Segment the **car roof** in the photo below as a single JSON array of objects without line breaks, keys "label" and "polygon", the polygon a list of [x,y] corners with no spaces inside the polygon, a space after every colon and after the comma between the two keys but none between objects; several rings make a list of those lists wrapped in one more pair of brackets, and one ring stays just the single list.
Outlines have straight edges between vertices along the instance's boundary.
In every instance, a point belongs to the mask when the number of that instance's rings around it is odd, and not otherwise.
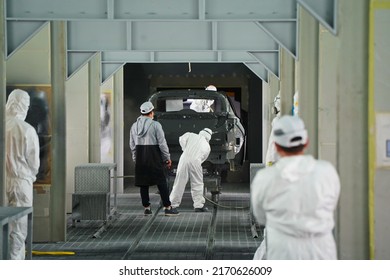
[{"label": "car roof", "polygon": [[215,98],[215,97],[219,98],[223,97],[227,98],[225,92],[217,91],[202,90],[194,89],[178,89],[176,90],[164,90],[156,92],[150,97],[150,100],[154,100],[155,98],[166,97],[179,97],[198,98]]}]

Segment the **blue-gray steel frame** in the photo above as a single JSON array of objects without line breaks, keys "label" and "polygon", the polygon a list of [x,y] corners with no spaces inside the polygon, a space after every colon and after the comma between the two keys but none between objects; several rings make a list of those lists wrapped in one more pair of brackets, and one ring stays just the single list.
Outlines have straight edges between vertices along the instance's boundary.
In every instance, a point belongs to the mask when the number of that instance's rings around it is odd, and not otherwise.
[{"label": "blue-gray steel frame", "polygon": [[285,48],[295,59],[298,55],[297,39],[298,21],[297,8],[299,4],[306,9],[322,24],[336,34],[336,14],[337,0],[318,0],[314,1],[302,0],[246,0],[242,1],[230,0],[167,0],[158,5],[152,0],[81,0],[3,0],[5,7],[7,57],[11,55],[49,21],[67,21],[67,56],[68,78],[89,61],[95,52],[101,52],[102,83],[109,78],[127,62],[151,63],[188,62],[212,62],[221,63],[226,62],[243,63],[263,80],[267,81],[268,71],[279,77],[279,48]]},{"label": "blue-gray steel frame", "polygon": [[21,218],[27,215],[28,225],[28,232],[26,240],[26,259],[31,260],[32,258],[32,235],[33,213],[33,207],[0,207],[0,224],[2,228],[0,232],[0,259],[10,259],[10,255],[8,243],[9,241],[9,223],[13,220]]}]

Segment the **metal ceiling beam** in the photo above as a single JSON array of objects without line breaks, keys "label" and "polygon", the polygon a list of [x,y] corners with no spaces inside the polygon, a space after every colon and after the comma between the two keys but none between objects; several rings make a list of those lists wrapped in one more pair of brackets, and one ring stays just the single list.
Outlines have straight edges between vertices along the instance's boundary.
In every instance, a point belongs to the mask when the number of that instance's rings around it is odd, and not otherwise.
[{"label": "metal ceiling beam", "polygon": [[338,0],[297,0],[300,5],[304,8],[323,25],[329,30],[332,34],[337,35],[337,14]]},{"label": "metal ceiling beam", "polygon": [[[182,23],[178,31],[175,22],[115,22],[93,21],[89,22],[81,21],[70,21],[68,25],[68,52],[70,53],[102,51],[103,62],[112,63],[141,61],[146,62],[236,62],[254,62],[259,61],[268,67],[278,77],[279,65],[273,58],[279,49],[278,43],[266,32],[253,22],[220,22],[216,23],[202,22],[192,22]],[[253,59],[248,51],[262,54]],[[73,75],[74,68],[69,70],[69,76]],[[103,41],[101,34],[105,34]]]},{"label": "metal ceiling beam", "polygon": [[123,67],[125,63],[108,63],[102,62],[101,67],[102,67],[101,71],[102,75],[102,84],[104,83],[110,78],[119,70]]},{"label": "metal ceiling beam", "polygon": [[0,0],[5,2],[5,15],[7,26],[7,52],[9,56],[18,49],[48,21],[63,20],[67,21],[68,47],[68,77],[84,65],[95,52],[102,52],[102,62],[103,80],[127,62],[243,62],[265,81],[268,77],[264,72],[270,71],[279,77],[279,46],[285,48],[293,57],[297,59],[297,4],[299,3],[328,28],[335,30],[336,21],[335,8],[338,0],[240,0],[166,0],[162,2],[154,0],[27,0]]},{"label": "metal ceiling beam", "polygon": [[247,67],[263,81],[268,83],[268,72],[266,68],[260,63],[244,63]]},{"label": "metal ceiling beam", "polygon": [[6,36],[5,40],[6,54],[7,59],[27,42],[31,38],[36,34],[43,28],[48,24],[48,22],[42,21],[8,21],[6,25]]},{"label": "metal ceiling beam", "polygon": [[271,52],[250,52],[251,55],[255,57],[257,61],[263,64],[267,70],[271,72],[278,78],[279,78],[279,52],[269,53]]},{"label": "metal ceiling beam", "polygon": [[[9,55],[21,47],[46,21],[63,20],[67,21],[67,50],[68,78],[89,61],[96,52],[102,52],[102,80],[107,79],[126,62],[247,62],[261,74],[262,78],[267,77],[263,72],[269,70],[278,75],[278,61],[275,56],[283,39],[278,42],[273,34],[276,24],[285,23],[289,25],[296,22],[297,12],[297,0],[243,0],[239,2],[235,0],[166,0],[162,3],[151,0],[41,0],[4,0],[6,4],[6,14],[8,38],[13,38],[8,42]],[[285,46],[292,52],[291,42],[287,42]],[[262,21],[262,28],[259,27],[258,21]]]},{"label": "metal ceiling beam", "polygon": [[298,50],[297,41],[298,43],[297,36],[297,24],[294,20],[294,22],[258,22],[258,25],[265,31],[281,46],[297,60],[297,48]]},{"label": "metal ceiling beam", "polygon": [[248,51],[269,51],[278,50],[278,44],[267,32],[262,29],[254,22],[221,22],[213,24],[209,22],[184,22],[179,24],[175,22],[131,22],[109,21],[70,21],[68,24],[68,51],[124,51],[128,50],[141,51],[190,51],[223,50],[229,51],[233,50]]},{"label": "metal ceiling beam", "polygon": [[[267,79],[268,75],[267,72],[271,71],[274,75],[278,75],[278,70],[276,66],[279,62],[279,56],[278,52],[272,52],[254,53],[238,51],[222,52],[208,51],[210,52],[165,52],[167,51],[157,52],[123,51],[117,52],[115,51],[101,52],[102,68],[102,84],[108,79],[126,63],[176,63],[180,62],[197,63],[242,63],[249,65],[250,69],[254,69],[257,75],[263,79]],[[68,52],[68,79],[70,78],[90,60],[96,53],[92,52]]]},{"label": "metal ceiling beam", "polygon": [[74,20],[119,20],[126,21],[130,20],[147,21],[192,21],[196,20],[207,21],[268,21],[293,20],[297,17],[296,6],[297,0],[211,0],[167,0],[161,1],[149,0],[67,0],[6,0],[6,18],[17,20],[63,20],[67,21]]},{"label": "metal ceiling beam", "polygon": [[[226,62],[256,62],[259,61],[248,52],[240,51],[193,51],[189,52],[183,51],[155,51],[151,52],[145,51],[104,51],[102,54],[102,61],[108,63],[131,62],[143,63],[166,62]],[[274,52],[270,52],[271,56]]]},{"label": "metal ceiling beam", "polygon": [[76,72],[89,62],[91,58],[95,55],[95,52],[67,52],[67,78],[69,79]]}]

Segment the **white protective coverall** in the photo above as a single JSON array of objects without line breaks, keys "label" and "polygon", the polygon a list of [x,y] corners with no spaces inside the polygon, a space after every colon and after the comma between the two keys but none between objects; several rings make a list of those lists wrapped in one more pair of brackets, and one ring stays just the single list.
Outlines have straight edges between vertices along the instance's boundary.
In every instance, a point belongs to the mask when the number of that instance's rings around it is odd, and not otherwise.
[{"label": "white protective coverall", "polygon": [[[6,106],[6,183],[7,205],[13,207],[32,207],[33,193],[33,183],[36,179],[40,164],[39,155],[39,143],[38,136],[34,128],[25,121],[30,102],[30,98],[27,92],[17,89],[10,93]],[[10,223],[10,259],[25,259],[25,242],[27,235],[27,217],[24,217]]]},{"label": "white protective coverall", "polygon": [[179,142],[182,148],[183,152],[179,160],[176,176],[170,196],[171,205],[175,208],[180,205],[186,184],[190,179],[191,193],[193,201],[193,208],[203,208],[205,201],[203,195],[204,189],[202,163],[207,159],[211,150],[209,143],[212,133],[211,129],[205,128],[197,134],[188,132],[179,137]]},{"label": "white protective coverall", "polygon": [[189,108],[197,112],[213,112],[212,107],[211,109],[212,104],[213,106],[214,100],[202,99],[194,99],[191,104]]},{"label": "white protective coverall", "polygon": [[266,166],[270,166],[276,162],[279,158],[280,157],[276,150],[274,139],[273,134],[274,136],[273,129],[274,125],[280,117],[280,112],[281,108],[280,101],[280,93],[274,98],[273,107],[273,108],[275,116],[272,121],[270,134],[268,142],[268,146],[266,154]]},{"label": "white protective coverall", "polygon": [[299,155],[283,157],[273,166],[258,171],[251,184],[251,201],[254,216],[259,224],[265,225],[267,231],[266,248],[266,255],[268,260],[280,259],[284,260],[291,259],[337,259],[336,245],[332,232],[334,225],[334,213],[339,198],[340,184],[339,177],[334,167],[326,161],[316,160],[310,155]]},{"label": "white protective coverall", "polygon": [[[200,99],[194,99],[189,108],[197,112],[213,112],[212,107],[211,109],[212,104],[213,106],[214,100]],[[206,87],[205,90],[212,91],[217,91],[217,89],[214,85],[210,85]]]}]

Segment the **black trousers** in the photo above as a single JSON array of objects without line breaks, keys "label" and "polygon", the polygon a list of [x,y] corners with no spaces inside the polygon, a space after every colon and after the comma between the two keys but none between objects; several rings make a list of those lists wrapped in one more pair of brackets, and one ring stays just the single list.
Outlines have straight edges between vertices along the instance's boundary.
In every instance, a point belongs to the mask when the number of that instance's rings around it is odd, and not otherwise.
[{"label": "black trousers", "polygon": [[[162,202],[162,203],[164,207],[168,207],[172,204],[171,203],[169,199],[169,190],[166,181],[162,183],[157,185]],[[146,207],[150,206],[149,190],[149,186],[140,186],[140,192],[142,203],[143,206]]]}]

